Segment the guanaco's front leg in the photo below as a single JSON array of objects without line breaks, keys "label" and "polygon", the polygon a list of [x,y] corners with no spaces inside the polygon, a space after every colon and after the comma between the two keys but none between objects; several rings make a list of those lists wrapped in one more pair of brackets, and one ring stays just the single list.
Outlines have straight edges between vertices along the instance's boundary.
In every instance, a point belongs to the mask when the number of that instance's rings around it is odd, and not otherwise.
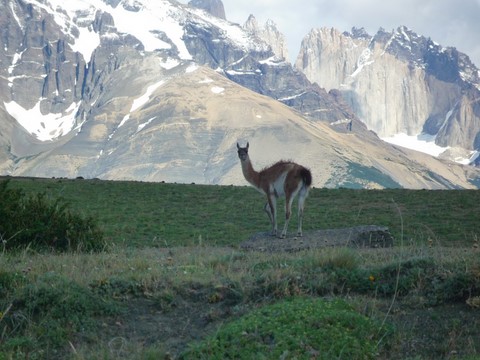
[{"label": "guanaco's front leg", "polygon": [[274,194],[271,194],[267,196],[267,200],[268,200],[264,207],[264,209],[268,216],[272,226],[272,236],[277,236],[277,231],[276,210],[276,199]]}]

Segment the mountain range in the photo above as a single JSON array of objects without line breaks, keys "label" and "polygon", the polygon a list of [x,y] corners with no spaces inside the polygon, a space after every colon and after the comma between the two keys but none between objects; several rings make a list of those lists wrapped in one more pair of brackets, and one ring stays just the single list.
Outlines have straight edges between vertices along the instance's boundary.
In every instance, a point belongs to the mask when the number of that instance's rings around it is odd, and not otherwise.
[{"label": "mountain range", "polygon": [[[403,27],[391,32],[380,31],[372,37],[360,29],[342,33],[334,29],[317,29],[306,35],[295,64],[289,63],[284,37],[272,20],[261,26],[252,15],[243,26],[227,21],[221,0],[193,0],[187,5],[168,0],[0,0],[0,174],[17,176],[72,177],[212,184],[246,185],[236,154],[236,144],[249,142],[252,161],[259,168],[281,159],[292,159],[312,169],[314,186],[368,188],[398,187],[435,189],[476,188],[480,185],[480,169],[475,166],[480,144],[479,74],[466,55],[451,48],[444,48]],[[446,150],[436,157],[382,141],[401,133],[411,136],[429,135]]]},{"label": "mountain range", "polygon": [[311,82],[315,82],[328,89],[339,89],[345,100],[368,127],[383,138],[399,134],[414,136],[424,135],[435,139],[437,145],[445,148],[442,156],[455,161],[458,156],[463,157],[466,163],[475,163],[480,145],[480,82],[479,71],[466,55],[453,48],[445,48],[429,39],[417,34],[403,25],[389,32],[381,28],[373,37],[361,29],[353,28],[351,32],[342,33],[334,29],[314,29],[304,39],[296,63],[297,68],[304,72]]}]

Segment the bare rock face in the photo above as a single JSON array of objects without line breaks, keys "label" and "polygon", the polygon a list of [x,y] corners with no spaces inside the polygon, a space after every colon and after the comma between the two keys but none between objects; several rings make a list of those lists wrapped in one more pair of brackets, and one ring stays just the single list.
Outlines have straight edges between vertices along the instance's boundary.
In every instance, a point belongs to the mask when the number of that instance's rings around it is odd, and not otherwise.
[{"label": "bare rock face", "polygon": [[[0,91],[0,96],[4,102],[14,101],[25,108],[30,109],[34,107],[41,98],[39,105],[40,109],[43,113],[54,112],[62,112],[81,97],[81,92],[85,74],[85,61],[68,46],[68,37],[59,30],[52,16],[47,13],[38,13],[29,5],[19,2],[16,7],[2,6],[11,16],[16,18],[20,22],[6,21],[1,30],[5,50],[2,54],[6,64],[11,64],[7,69],[1,69],[3,75],[9,79],[9,83],[3,81]],[[16,15],[12,15],[12,9],[16,11]],[[53,37],[56,41],[48,41]]]},{"label": "bare rock face", "polygon": [[217,17],[225,20],[226,18],[224,6],[222,1],[220,0],[192,0],[187,4],[191,6],[202,9]]},{"label": "bare rock face", "polygon": [[312,30],[304,39],[295,65],[312,81],[327,89],[339,89],[345,99],[360,119],[381,137],[385,137],[400,133],[415,135],[422,133],[437,135],[436,144],[443,146],[461,147],[468,150],[480,150],[480,82],[478,70],[468,57],[453,48],[444,48],[429,39],[418,35],[406,27],[401,27],[388,33],[381,29],[372,37],[363,30],[354,28],[351,33],[342,33],[337,30],[324,28]]}]

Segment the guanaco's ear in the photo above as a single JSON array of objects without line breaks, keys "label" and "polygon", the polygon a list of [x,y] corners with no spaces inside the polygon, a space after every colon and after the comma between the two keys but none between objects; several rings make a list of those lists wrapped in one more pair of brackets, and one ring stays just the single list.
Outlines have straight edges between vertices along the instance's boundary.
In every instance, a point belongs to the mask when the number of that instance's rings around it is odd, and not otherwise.
[{"label": "guanaco's ear", "polygon": [[240,149],[240,147],[237,141],[237,149]]},{"label": "guanaco's ear", "polygon": [[249,142],[247,142],[247,145],[246,147],[248,150],[249,146]]}]

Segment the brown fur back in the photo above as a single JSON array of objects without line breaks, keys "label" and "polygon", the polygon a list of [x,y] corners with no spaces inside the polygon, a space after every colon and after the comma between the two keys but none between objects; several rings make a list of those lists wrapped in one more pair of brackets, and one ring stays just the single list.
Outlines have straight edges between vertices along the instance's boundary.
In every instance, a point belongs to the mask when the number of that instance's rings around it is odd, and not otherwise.
[{"label": "brown fur back", "polygon": [[262,188],[264,183],[269,181],[271,179],[275,179],[279,177],[282,173],[287,172],[291,172],[290,176],[297,179],[301,179],[308,188],[311,185],[312,179],[310,170],[298,164],[291,161],[281,160],[272,165],[263,169],[259,172],[259,176],[261,183]]}]

